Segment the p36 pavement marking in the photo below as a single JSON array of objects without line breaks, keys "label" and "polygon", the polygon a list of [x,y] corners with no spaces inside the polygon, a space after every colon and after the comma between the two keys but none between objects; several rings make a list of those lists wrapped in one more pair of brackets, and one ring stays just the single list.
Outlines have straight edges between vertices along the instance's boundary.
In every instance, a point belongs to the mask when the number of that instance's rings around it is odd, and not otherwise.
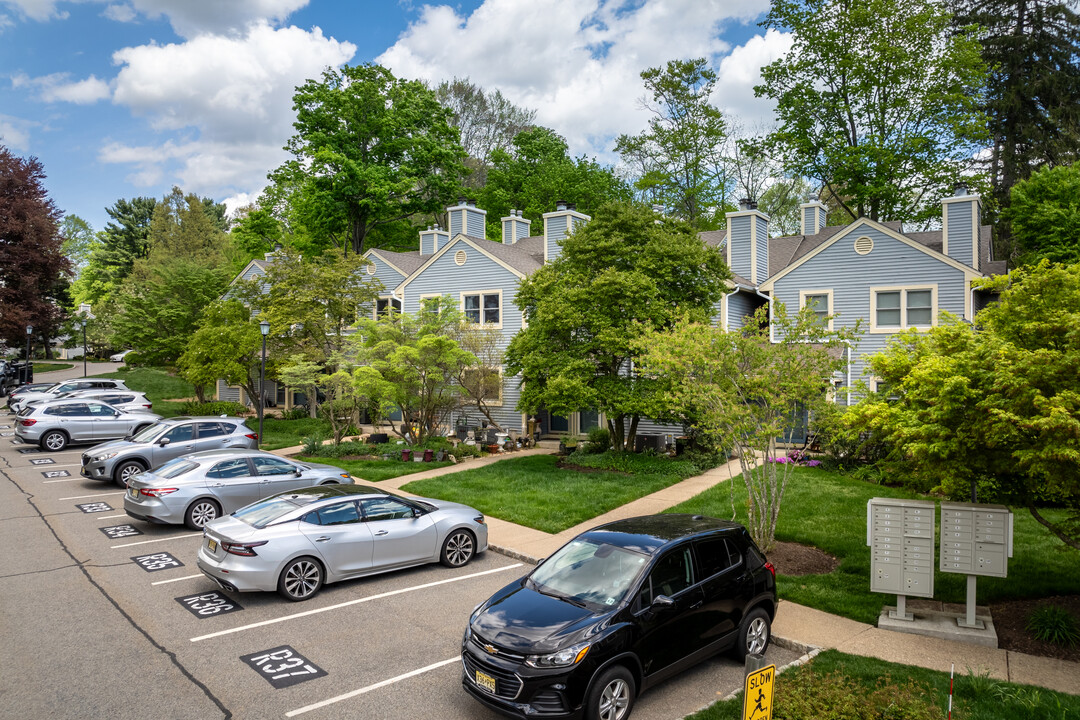
[{"label": "p36 pavement marking", "polygon": [[460,655],[435,663],[362,688],[315,703],[300,708],[286,713],[285,717],[293,717],[354,697],[367,693],[372,691],[442,667],[460,661]]},{"label": "p36 pavement marking", "polygon": [[493,574],[520,567],[523,563],[516,563],[508,566],[428,583],[365,597],[312,610],[288,615],[282,617],[259,622],[192,638],[190,642],[197,642],[242,631],[321,613],[375,600],[464,580]]}]

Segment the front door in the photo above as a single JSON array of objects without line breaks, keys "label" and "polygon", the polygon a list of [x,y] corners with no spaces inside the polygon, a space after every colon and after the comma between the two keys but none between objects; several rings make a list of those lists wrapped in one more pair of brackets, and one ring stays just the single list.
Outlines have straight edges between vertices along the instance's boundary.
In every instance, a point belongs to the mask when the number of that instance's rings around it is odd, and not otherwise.
[{"label": "front door", "polygon": [[93,421],[93,439],[98,440],[105,440],[126,437],[130,431],[130,422],[117,412],[110,406],[97,402],[87,402]]},{"label": "front door", "polygon": [[374,565],[378,567],[389,567],[417,562],[431,558],[436,550],[437,536],[436,529],[428,514],[416,516],[416,512],[412,507],[392,498],[369,498],[360,500],[365,522],[369,527],[374,540]]},{"label": "front door", "polygon": [[312,484],[309,480],[296,473],[298,467],[278,457],[256,456],[251,459],[254,463],[256,474],[260,481],[261,493],[262,497],[269,497],[277,493],[301,487],[305,487]]}]

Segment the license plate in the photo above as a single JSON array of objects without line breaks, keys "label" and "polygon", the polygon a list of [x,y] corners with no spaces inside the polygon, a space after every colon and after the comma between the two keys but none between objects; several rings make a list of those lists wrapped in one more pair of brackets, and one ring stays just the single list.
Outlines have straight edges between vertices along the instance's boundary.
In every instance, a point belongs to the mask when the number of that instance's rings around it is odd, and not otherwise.
[{"label": "license plate", "polygon": [[129,497],[134,500],[138,498],[139,494],[139,490],[133,487],[129,487],[127,492]]},{"label": "license plate", "polygon": [[216,551],[217,547],[217,543],[214,539],[208,538],[207,541],[207,548],[212,552]]},{"label": "license plate", "polygon": [[496,694],[496,683],[495,678],[477,670],[475,673],[476,682],[479,687],[493,694]]}]

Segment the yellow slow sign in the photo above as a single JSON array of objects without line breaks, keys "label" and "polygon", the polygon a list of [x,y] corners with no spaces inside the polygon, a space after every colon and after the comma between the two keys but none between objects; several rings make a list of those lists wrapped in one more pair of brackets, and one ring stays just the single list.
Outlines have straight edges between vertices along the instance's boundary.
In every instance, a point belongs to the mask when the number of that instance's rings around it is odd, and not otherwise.
[{"label": "yellow slow sign", "polygon": [[772,709],[773,689],[776,672],[775,665],[770,665],[750,673],[746,678],[744,692],[744,707],[743,720],[772,720]]}]

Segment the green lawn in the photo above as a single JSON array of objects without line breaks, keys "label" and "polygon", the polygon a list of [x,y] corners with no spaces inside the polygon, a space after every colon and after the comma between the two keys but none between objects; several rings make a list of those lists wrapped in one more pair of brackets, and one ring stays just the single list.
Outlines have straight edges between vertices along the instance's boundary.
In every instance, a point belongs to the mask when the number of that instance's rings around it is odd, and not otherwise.
[{"label": "green lawn", "polygon": [[631,474],[609,471],[586,472],[556,468],[557,458],[551,455],[536,455],[504,460],[493,464],[440,477],[408,483],[402,488],[415,494],[468,504],[491,516],[550,533],[557,533],[631,501],[662,489],[696,473],[691,464],[659,458],[634,462],[638,471]]},{"label": "green lawn", "polygon": [[69,369],[75,366],[73,363],[45,361],[39,361],[35,360],[33,363],[33,367],[35,374]]},{"label": "green lawn", "polygon": [[[774,688],[773,717],[777,720],[813,720],[830,717],[858,720],[877,718],[900,718],[915,720],[944,718],[948,707],[949,673],[845,654],[830,649],[818,655],[809,665],[790,669],[777,677]],[[1080,717],[1080,697],[1035,687],[1019,685],[968,673],[966,668],[957,667],[953,690],[953,717],[957,720],[1014,720],[1018,718],[1043,718],[1055,720]],[[743,717],[741,692],[737,698],[717,703],[690,716],[690,720],[735,720]]]},{"label": "green lawn", "polygon": [[127,370],[97,375],[95,376],[123,380],[130,389],[145,393],[153,405],[152,411],[165,417],[171,417],[181,414],[181,402],[165,402],[171,400],[194,397],[194,387],[183,379],[170,374],[161,368],[138,367]]},{"label": "green lawn", "polygon": [[400,460],[348,460],[330,457],[298,456],[299,460],[333,465],[346,470],[356,479],[371,482],[376,482],[451,465],[449,461],[424,463],[412,462],[404,462]]},{"label": "green lawn", "polygon": [[[920,498],[904,490],[871,484],[815,468],[796,468],[787,488],[777,525],[777,539],[815,546],[841,559],[841,565],[831,574],[794,577],[778,575],[778,588],[781,598],[864,622],[875,623],[883,604],[895,603],[895,596],[869,592],[871,550],[866,544],[866,502],[873,497]],[[1037,523],[1025,509],[1014,509],[1014,556],[1008,560],[1008,578],[978,578],[977,600],[980,605],[1003,600],[1080,593],[1080,553],[1064,545]],[[713,488],[669,510],[673,512],[694,512],[720,517],[731,517],[731,503],[727,484]],[[965,603],[966,575],[935,572],[934,599],[948,602]],[[736,504],[738,519],[745,522],[745,485],[736,477]],[[1060,520],[1064,514],[1047,509],[1045,516]]]},{"label": "green lawn", "polygon": [[[285,420],[274,417],[264,417],[262,449],[271,450],[302,445],[305,438],[320,432],[324,437],[329,438],[331,433],[329,424],[326,420],[319,418],[304,418],[292,420]],[[257,429],[258,421],[256,417],[249,416],[247,423],[252,429]]]}]

